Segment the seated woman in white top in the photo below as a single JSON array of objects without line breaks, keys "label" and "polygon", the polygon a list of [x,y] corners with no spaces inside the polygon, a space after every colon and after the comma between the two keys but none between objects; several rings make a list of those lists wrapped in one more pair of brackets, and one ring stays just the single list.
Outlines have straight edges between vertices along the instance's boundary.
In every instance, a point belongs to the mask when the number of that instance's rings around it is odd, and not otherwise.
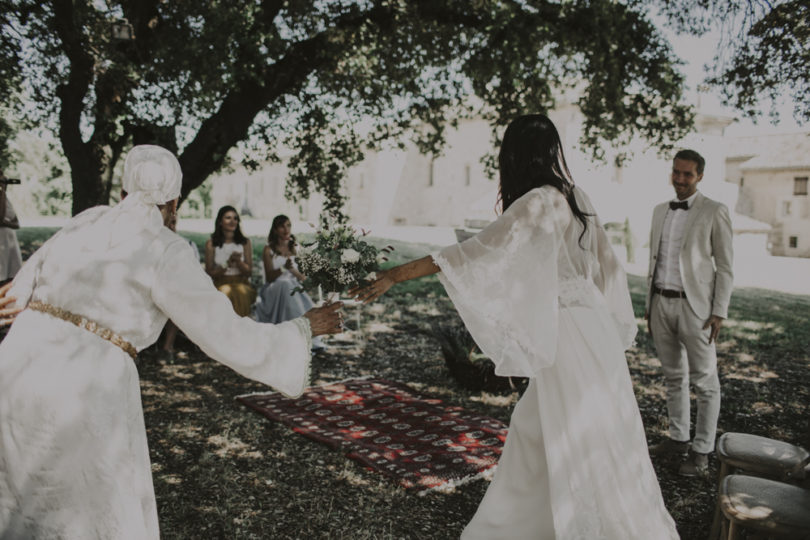
[{"label": "seated woman in white top", "polygon": [[[278,215],[273,220],[268,237],[268,241],[263,251],[263,259],[266,282],[259,292],[255,313],[259,322],[278,323],[298,318],[314,306],[311,299],[304,291],[296,291],[306,278],[299,270],[296,261],[295,239],[291,232],[291,222],[286,215]],[[314,349],[324,348],[319,339],[314,339],[313,344]]]},{"label": "seated woman in white top", "polygon": [[243,235],[239,224],[240,219],[236,209],[227,205],[219,209],[215,222],[215,229],[205,246],[205,270],[212,278],[216,287],[230,299],[237,314],[241,316],[250,316],[251,307],[256,297],[256,291],[250,284],[250,278],[252,270],[252,248],[250,240]]}]

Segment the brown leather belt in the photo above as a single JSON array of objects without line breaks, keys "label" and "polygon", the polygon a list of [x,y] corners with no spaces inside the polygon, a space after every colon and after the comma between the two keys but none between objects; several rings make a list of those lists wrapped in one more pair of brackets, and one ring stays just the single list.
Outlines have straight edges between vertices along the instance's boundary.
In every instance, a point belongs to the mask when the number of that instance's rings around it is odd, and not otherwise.
[{"label": "brown leather belt", "polygon": [[685,299],[687,294],[683,291],[671,290],[667,289],[663,289],[653,286],[653,293],[658,294],[664,297],[669,298],[681,298]]}]

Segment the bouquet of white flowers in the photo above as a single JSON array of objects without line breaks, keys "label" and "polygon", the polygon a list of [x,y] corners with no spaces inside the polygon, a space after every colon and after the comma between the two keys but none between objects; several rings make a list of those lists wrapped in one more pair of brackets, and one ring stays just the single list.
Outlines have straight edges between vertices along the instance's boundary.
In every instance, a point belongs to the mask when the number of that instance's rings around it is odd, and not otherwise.
[{"label": "bouquet of white flowers", "polygon": [[320,286],[324,293],[340,293],[376,279],[376,273],[381,263],[387,261],[387,254],[394,250],[390,245],[380,250],[362,239],[369,233],[363,230],[360,235],[352,228],[333,220],[327,219],[322,222],[320,229],[316,231],[314,244],[305,245],[299,250],[297,258],[300,270],[307,276],[304,287]]}]

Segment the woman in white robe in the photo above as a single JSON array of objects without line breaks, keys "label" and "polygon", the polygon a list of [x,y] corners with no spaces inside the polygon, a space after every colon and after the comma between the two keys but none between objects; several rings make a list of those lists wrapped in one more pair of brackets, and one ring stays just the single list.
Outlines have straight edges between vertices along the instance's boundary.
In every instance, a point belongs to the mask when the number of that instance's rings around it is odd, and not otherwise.
[{"label": "woman in white robe", "polygon": [[125,163],[123,185],[129,196],[115,207],[95,207],[76,216],[29,259],[18,274],[8,295],[17,298],[17,306],[28,306],[17,317],[0,348],[0,539],[37,538],[82,539],[158,539],[159,531],[138,377],[132,355],[155,341],[170,317],[205,353],[247,377],[269,385],[286,394],[296,396],[308,385],[311,336],[338,330],[340,321],[334,307],[313,311],[296,320],[277,325],[260,324],[235,314],[228,299],[216,290],[182,239],[163,224],[176,208],[182,174],[176,158],[164,148],[144,145],[133,148]]},{"label": "woman in white robe", "polygon": [[462,539],[569,539],[650,540],[679,538],[674,523],[665,506],[648,453],[646,438],[623,351],[632,344],[637,330],[625,275],[585,193],[572,184],[556,129],[544,115],[527,115],[513,121],[505,133],[499,157],[504,214],[477,235],[428,257],[390,269],[357,295],[368,303],[399,282],[436,272],[478,346],[494,361],[498,375],[529,377],[531,382],[512,414],[507,440],[495,475],[475,515],[462,533]]}]

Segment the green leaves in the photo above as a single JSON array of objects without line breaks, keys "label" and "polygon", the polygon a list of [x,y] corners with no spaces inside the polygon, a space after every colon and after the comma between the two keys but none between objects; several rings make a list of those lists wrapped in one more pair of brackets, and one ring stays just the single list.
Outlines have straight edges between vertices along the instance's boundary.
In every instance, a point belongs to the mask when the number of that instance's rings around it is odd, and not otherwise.
[{"label": "green leaves", "polygon": [[770,113],[774,120],[778,119],[777,107],[786,97],[792,101],[794,118],[802,123],[810,120],[810,15],[810,2],[803,0],[679,0],[672,2],[662,2],[662,10],[678,30],[693,33],[702,33],[714,28],[720,33],[722,39],[706,82],[722,90],[724,102],[753,118],[760,117],[770,107]]},{"label": "green leaves", "polygon": [[[584,144],[600,157],[604,148],[640,134],[663,147],[691,126],[691,112],[681,102],[681,80],[675,57],[646,17],[644,3],[606,0],[575,2],[488,0],[345,0],[166,2],[155,0],[118,0],[108,3],[56,0],[40,3],[17,0],[8,2],[17,19],[12,25],[19,35],[1,34],[18,46],[0,54],[0,65],[18,66],[21,44],[29,44],[31,59],[21,71],[30,87],[41,90],[32,95],[39,122],[59,123],[63,147],[71,164],[90,164],[73,174],[74,192],[89,198],[74,203],[74,211],[105,201],[91,199],[110,190],[100,187],[120,151],[140,136],[173,131],[184,172],[184,196],[225,165],[230,150],[238,145],[250,167],[285,158],[289,167],[287,195],[296,199],[323,193],[328,211],[340,211],[345,198],[341,186],[347,169],[361,160],[365,151],[412,140],[422,153],[440,155],[446,128],[466,116],[480,116],[492,122],[494,135],[517,114],[549,111],[563,99],[578,103],[586,117]],[[134,27],[135,39],[127,43],[109,39],[110,22],[124,18]]]},{"label": "green leaves", "polygon": [[760,115],[759,103],[764,100],[774,102],[778,101],[781,95],[786,94],[792,98],[794,105],[794,114],[797,120],[810,121],[810,69],[810,4],[805,0],[793,0],[776,6],[752,24],[745,37],[736,44],[736,50],[730,64],[710,81],[724,88],[725,101],[753,117]]}]

